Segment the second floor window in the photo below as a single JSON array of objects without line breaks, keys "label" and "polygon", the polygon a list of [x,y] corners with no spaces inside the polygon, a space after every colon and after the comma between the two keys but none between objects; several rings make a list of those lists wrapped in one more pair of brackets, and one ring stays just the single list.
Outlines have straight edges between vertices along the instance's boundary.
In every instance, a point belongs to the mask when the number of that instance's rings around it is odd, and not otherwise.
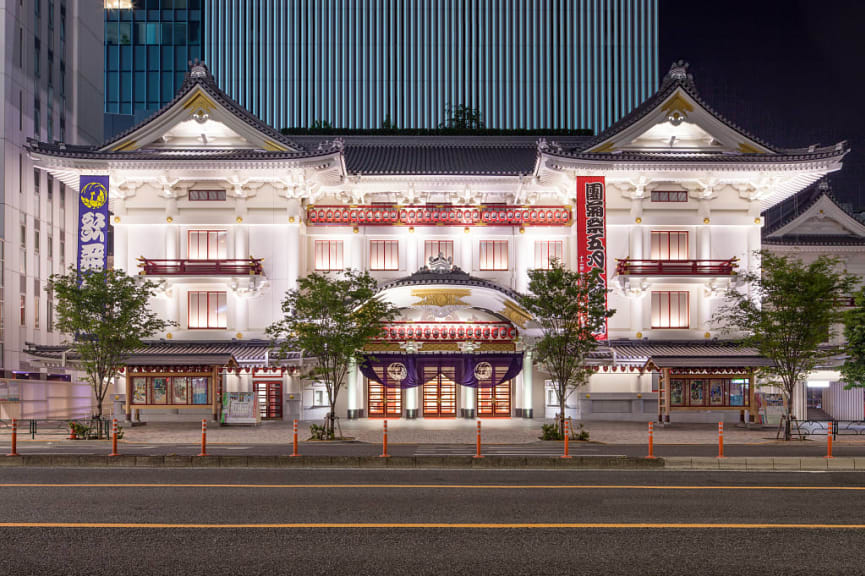
[{"label": "second floor window", "polygon": [[651,193],[651,202],[688,202],[688,191],[673,191],[653,190]]},{"label": "second floor window", "polygon": [[343,250],[343,241],[339,240],[315,240],[315,270],[320,271],[335,271],[344,269]]},{"label": "second floor window", "polygon": [[370,240],[370,270],[375,271],[399,270],[399,250],[398,241],[394,240]]},{"label": "second floor window", "polygon": [[196,291],[188,293],[188,329],[227,329],[227,293],[214,291]]},{"label": "second floor window", "polygon": [[534,268],[539,269],[544,269],[548,270],[552,268],[552,263],[557,260],[560,264],[564,264],[563,249],[563,241],[536,241],[535,245]]},{"label": "second floor window", "polygon": [[479,244],[479,269],[483,271],[499,271],[508,270],[508,241],[490,240],[482,240]]},{"label": "second floor window", "polygon": [[651,259],[656,260],[687,260],[689,256],[688,245],[688,231],[651,231]]},{"label": "second floor window", "polygon": [[428,265],[430,258],[436,258],[441,253],[446,258],[453,258],[453,241],[449,240],[426,240],[424,246],[424,260],[422,265],[424,266]]},{"label": "second floor window", "polygon": [[672,328],[689,328],[689,293],[686,291],[653,291],[651,300],[652,328],[659,328],[663,329]]},{"label": "second floor window", "polygon": [[211,230],[190,230],[188,233],[188,259],[193,260],[212,260],[225,259],[227,256],[227,235],[226,231]]}]

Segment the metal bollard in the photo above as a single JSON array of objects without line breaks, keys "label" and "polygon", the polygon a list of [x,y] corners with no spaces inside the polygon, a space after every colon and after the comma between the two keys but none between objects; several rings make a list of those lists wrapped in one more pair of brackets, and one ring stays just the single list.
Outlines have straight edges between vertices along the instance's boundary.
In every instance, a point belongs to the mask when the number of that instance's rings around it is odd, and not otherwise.
[{"label": "metal bollard", "polygon": [[207,456],[206,447],[206,441],[207,423],[206,419],[202,419],[201,453],[197,456]]},{"label": "metal bollard", "polygon": [[476,453],[474,457],[472,457],[476,459],[483,458],[483,456],[481,453],[481,421],[478,419],[477,426],[476,449]]},{"label": "metal bollard", "polygon": [[833,423],[828,421],[827,444],[827,455],[824,457],[829,459],[834,458],[832,453],[833,439]]},{"label": "metal bollard", "polygon": [[387,422],[386,418],[383,422],[383,435],[382,454],[378,457],[385,458],[391,457],[388,453],[388,443]]},{"label": "metal bollard", "polygon": [[653,422],[649,420],[648,425],[648,452],[647,459],[655,459],[653,451]]},{"label": "metal bollard", "polygon": [[119,456],[118,449],[118,441],[117,437],[118,433],[118,428],[117,419],[113,419],[112,424],[112,453],[108,456]]},{"label": "metal bollard", "polygon": [[6,456],[21,456],[17,452],[17,419],[13,418],[12,420],[11,439],[11,452]]},{"label": "metal bollard", "polygon": [[564,420],[564,452],[561,458],[567,459],[572,457],[569,454],[569,425],[568,420]]},{"label": "metal bollard", "polygon": [[298,423],[296,419],[293,422],[293,451],[290,457],[296,457],[300,456],[298,449]]},{"label": "metal bollard", "polygon": [[723,433],[724,435],[723,422],[719,422],[718,425],[718,458],[724,458]]}]

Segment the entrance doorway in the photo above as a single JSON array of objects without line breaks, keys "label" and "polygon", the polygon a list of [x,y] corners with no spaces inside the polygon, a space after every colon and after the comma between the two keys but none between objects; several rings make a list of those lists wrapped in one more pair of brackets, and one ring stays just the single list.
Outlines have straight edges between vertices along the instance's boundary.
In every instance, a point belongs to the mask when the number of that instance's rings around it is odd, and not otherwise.
[{"label": "entrance doorway", "polygon": [[255,389],[259,406],[260,415],[262,420],[279,420],[283,418],[282,403],[282,381],[255,381]]},{"label": "entrance doorway", "polygon": [[397,387],[386,387],[381,384],[372,381],[368,381],[368,413],[370,418],[401,417],[402,407],[402,390]]},{"label": "entrance doorway", "polygon": [[494,417],[505,418],[511,416],[511,384],[509,380],[497,386],[493,387],[477,388],[477,413],[479,417]]},{"label": "entrance doorway", "polygon": [[430,366],[424,368],[423,401],[423,418],[455,418],[457,406],[456,397],[455,369],[452,367]]}]

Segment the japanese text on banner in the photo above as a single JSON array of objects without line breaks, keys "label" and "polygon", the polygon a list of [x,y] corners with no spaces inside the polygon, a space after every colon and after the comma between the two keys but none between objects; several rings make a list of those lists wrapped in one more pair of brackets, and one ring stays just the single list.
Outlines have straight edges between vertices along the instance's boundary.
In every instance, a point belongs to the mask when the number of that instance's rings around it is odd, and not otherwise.
[{"label": "japanese text on banner", "polygon": [[107,251],[109,207],[108,203],[109,193],[109,176],[80,176],[77,265],[79,271],[102,270],[107,267]]},{"label": "japanese text on banner", "polygon": [[[585,274],[595,268],[600,269],[602,286],[606,296],[607,284],[606,262],[607,258],[606,243],[606,194],[604,177],[577,177],[577,205],[578,271]],[[603,340],[607,339],[607,322],[605,319],[601,332],[597,335],[598,339]]]}]

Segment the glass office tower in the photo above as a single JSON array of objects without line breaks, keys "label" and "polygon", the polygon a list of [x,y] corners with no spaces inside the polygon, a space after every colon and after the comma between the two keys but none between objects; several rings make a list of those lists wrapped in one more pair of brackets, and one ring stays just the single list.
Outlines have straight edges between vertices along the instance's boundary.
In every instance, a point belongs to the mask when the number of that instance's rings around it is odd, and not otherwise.
[{"label": "glass office tower", "polygon": [[172,98],[182,83],[190,60],[202,57],[202,0],[128,0],[124,2],[105,0],[104,22],[105,28],[104,71],[106,135],[118,132],[149,116]]},{"label": "glass office tower", "polygon": [[[323,0],[106,0],[106,113],[142,116],[168,101],[182,80],[189,60],[199,56],[207,63],[222,90],[272,126],[304,128],[319,122],[346,129],[380,128],[387,123],[398,128],[435,128],[449,116],[449,110],[462,105],[478,111],[487,127],[505,129],[589,129],[599,132],[635,107],[658,87],[658,0]],[[107,8],[121,3],[132,8]]]}]

